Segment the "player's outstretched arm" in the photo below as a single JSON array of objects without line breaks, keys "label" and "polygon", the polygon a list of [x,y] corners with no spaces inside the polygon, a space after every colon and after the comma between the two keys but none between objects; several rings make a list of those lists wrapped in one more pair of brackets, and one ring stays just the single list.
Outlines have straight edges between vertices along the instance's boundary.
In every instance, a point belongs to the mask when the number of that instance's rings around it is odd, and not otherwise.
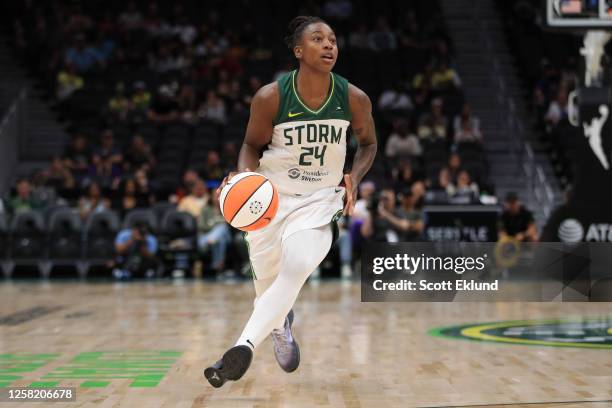
[{"label": "player's outstretched arm", "polygon": [[258,168],[261,149],[270,142],[273,131],[273,121],[277,113],[279,104],[279,95],[277,83],[274,82],[259,89],[251,101],[250,116],[246,131],[245,138],[240,149],[236,172],[231,172],[223,181],[216,191],[218,195],[227,183],[235,174],[246,171],[253,171]]},{"label": "player's outstretched arm", "polygon": [[351,173],[345,177],[345,182],[347,189],[347,193],[344,211],[345,214],[351,215],[353,211],[356,198],[358,185],[370,168],[374,160],[377,149],[377,141],[374,122],[372,115],[372,107],[370,99],[363,91],[349,83],[349,102],[352,115],[351,126],[355,137],[358,143],[358,148],[353,161]]}]

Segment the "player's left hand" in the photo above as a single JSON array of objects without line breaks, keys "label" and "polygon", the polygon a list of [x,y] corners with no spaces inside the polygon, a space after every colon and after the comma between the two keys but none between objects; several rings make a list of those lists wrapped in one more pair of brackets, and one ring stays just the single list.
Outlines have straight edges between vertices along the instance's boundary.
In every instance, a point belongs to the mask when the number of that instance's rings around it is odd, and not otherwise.
[{"label": "player's left hand", "polygon": [[353,214],[357,195],[357,186],[353,186],[353,181],[350,174],[345,174],[344,176],[345,190],[346,188],[345,199],[344,197],[345,204],[343,214],[349,216]]}]

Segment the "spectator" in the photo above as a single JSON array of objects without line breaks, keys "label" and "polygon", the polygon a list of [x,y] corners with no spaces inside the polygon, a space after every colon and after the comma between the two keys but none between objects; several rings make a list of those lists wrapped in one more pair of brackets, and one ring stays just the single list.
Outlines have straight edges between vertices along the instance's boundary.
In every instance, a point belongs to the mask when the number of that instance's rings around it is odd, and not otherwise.
[{"label": "spectator", "polygon": [[181,40],[183,44],[187,45],[191,45],[194,41],[198,33],[196,27],[190,23],[186,17],[182,16],[181,18],[176,20],[177,22],[174,26],[170,27],[171,32]]},{"label": "spectator", "polygon": [[16,195],[9,199],[7,207],[9,213],[13,216],[20,213],[35,210],[43,210],[43,204],[34,198],[32,192],[32,185],[28,179],[23,178],[18,181],[16,185]]},{"label": "spectator", "polygon": [[403,232],[402,241],[416,241],[421,237],[424,229],[423,213],[419,206],[417,208],[418,200],[415,194],[413,194],[412,189],[404,189],[401,195],[401,206],[397,211],[397,219],[394,221],[398,222],[399,229]]},{"label": "spectator", "polygon": [[419,138],[433,142],[440,140],[446,140],[447,134],[448,121],[443,112],[443,100],[440,98],[436,98],[431,101],[430,112],[420,116],[418,131]]},{"label": "spectator", "polygon": [[148,112],[151,102],[151,94],[147,89],[145,81],[136,81],[133,86],[134,92],[131,99],[132,107],[137,113],[143,114]]},{"label": "spectator", "polygon": [[447,170],[448,168],[451,183],[456,183],[459,172],[461,168],[461,159],[458,153],[452,153],[449,157],[447,165]]},{"label": "spectator", "polygon": [[412,199],[413,197],[415,207],[420,208],[423,206],[423,202],[427,192],[426,187],[424,182],[419,180],[414,182],[410,190],[412,194]]},{"label": "spectator", "polygon": [[454,69],[449,66],[448,61],[444,59],[439,62],[437,69],[433,72],[432,77],[432,86],[434,90],[441,91],[455,90],[461,87],[461,81],[458,74]]},{"label": "spectator", "polygon": [[[35,201],[39,203],[42,208],[45,208],[52,205],[60,205],[65,204],[65,200],[62,198],[58,198],[58,191],[53,186],[49,185],[46,175],[46,170],[37,170],[29,177],[31,188],[31,198]],[[70,193],[70,188],[64,189],[60,187],[59,189],[62,194]]]},{"label": "spectator", "polygon": [[101,66],[102,62],[100,59],[98,54],[94,48],[86,43],[85,36],[82,34],[78,34],[74,40],[74,45],[67,50],[65,56],[65,61],[68,66],[72,65],[77,73],[85,73],[90,72]]},{"label": "spectator", "polygon": [[379,16],[376,23],[376,29],[369,34],[368,39],[370,48],[375,51],[380,51],[395,50],[397,46],[395,33],[391,30],[385,17]]},{"label": "spectator", "polygon": [[194,86],[190,84],[183,84],[180,89],[179,94],[177,100],[181,114],[184,120],[188,121],[192,119],[195,113],[196,107],[196,98]]},{"label": "spectator", "polygon": [[355,204],[355,209],[352,217],[351,218],[352,221],[361,220],[365,219],[369,214],[368,207],[372,198],[376,191],[376,184],[372,181],[363,181],[359,186],[359,197]]},{"label": "spectator", "polygon": [[207,98],[205,102],[201,105],[198,111],[198,117],[209,120],[214,122],[218,124],[224,124],[226,121],[226,114],[225,105],[221,99],[217,95],[214,91],[209,91],[207,94]]},{"label": "spectator", "polygon": [[138,223],[132,228],[124,229],[119,232],[115,240],[115,247],[116,255],[113,272],[114,277],[118,279],[128,279],[137,274],[149,278],[154,276],[159,263],[156,257],[158,246],[158,241],[156,237],[150,233],[146,224]]},{"label": "spectator", "polygon": [[413,104],[410,98],[399,81],[395,88],[384,90],[378,100],[378,108],[382,111],[387,111],[402,112],[406,113],[413,109]]},{"label": "spectator", "polygon": [[155,166],[156,162],[149,145],[147,144],[142,136],[137,134],[132,140],[131,143],[124,156],[124,163],[125,169],[134,172],[138,169],[142,168],[148,171]]},{"label": "spectator", "polygon": [[142,16],[139,10],[135,1],[128,2],[126,10],[120,14],[118,21],[123,28],[127,30],[132,30],[139,29],[143,20]]},{"label": "spectator", "polygon": [[243,106],[249,107],[251,103],[252,99],[255,94],[262,86],[262,82],[260,78],[256,76],[249,77],[248,89],[247,89],[245,94],[242,99]]},{"label": "spectator", "polygon": [[86,220],[91,214],[96,213],[110,209],[110,200],[102,196],[102,192],[100,184],[94,181],[89,184],[86,195],[81,196],[78,202],[79,213],[82,219]]},{"label": "spectator", "polygon": [[105,129],[102,133],[100,140],[100,144],[94,151],[92,158],[91,176],[100,181],[104,188],[116,185],[121,175],[121,169],[122,155],[120,149],[115,145],[113,131],[109,129]]},{"label": "spectator", "polygon": [[193,169],[187,169],[183,175],[181,184],[177,188],[175,193],[168,197],[168,201],[176,204],[186,196],[187,196],[192,189],[194,184],[200,179],[200,177],[197,171]]},{"label": "spectator", "polygon": [[423,71],[417,74],[413,79],[412,84],[412,88],[417,91],[424,87],[432,88],[433,67],[429,64],[424,67]]},{"label": "spectator", "polygon": [[385,148],[385,155],[390,158],[401,156],[420,156],[422,153],[422,148],[418,139],[414,134],[410,133],[409,124],[407,120],[399,119],[394,122],[394,132],[390,135]]},{"label": "spectator", "polygon": [[471,129],[477,129],[480,133],[480,119],[472,114],[471,106],[467,103],[465,103],[462,108],[461,114],[455,116],[453,120],[453,128],[455,133],[461,130],[462,125],[462,121],[466,120],[469,122]]},{"label": "spectator", "polygon": [[190,213],[193,217],[197,219],[200,215],[204,206],[206,205],[210,198],[208,190],[205,183],[201,180],[197,180],[192,186],[190,194],[180,200],[178,206],[178,210]]},{"label": "spectator", "polygon": [[410,188],[416,179],[415,176],[412,164],[408,161],[402,160],[398,165],[393,171],[392,173],[394,181],[394,191],[401,191],[406,188]]},{"label": "spectator", "polygon": [[155,191],[154,184],[149,179],[148,175],[144,168],[139,168],[134,174],[134,179],[136,184],[136,188],[139,193],[140,194],[147,197],[149,203],[153,203],[155,201],[153,192]]},{"label": "spectator", "polygon": [[556,99],[550,103],[550,104],[545,117],[546,122],[554,126],[563,120],[566,120],[568,116],[568,95],[567,91],[565,87],[561,87],[557,93]]},{"label": "spectator", "polygon": [[504,206],[504,210],[501,216],[499,231],[499,235],[500,239],[510,237],[522,242],[536,242],[538,239],[537,230],[533,215],[520,201],[516,192],[511,192],[506,195]]},{"label": "spectator", "polygon": [[83,78],[77,74],[74,65],[68,63],[64,65],[64,69],[59,72],[57,78],[57,86],[56,95],[58,100],[62,101],[67,99],[76,91],[83,88],[84,84]]},{"label": "spectator", "polygon": [[125,87],[123,82],[118,82],[115,87],[115,95],[109,100],[108,105],[108,109],[110,114],[114,120],[119,120],[123,121],[127,120],[129,113],[131,109],[131,103],[129,98],[125,94]]},{"label": "spectator", "polygon": [[462,117],[460,123],[459,129],[455,131],[454,141],[456,145],[468,143],[472,144],[480,144],[482,141],[482,136],[479,129],[472,126],[472,122],[468,118]]},{"label": "spectator", "polygon": [[415,110],[418,112],[423,112],[429,108],[433,97],[432,82],[432,69],[429,65],[425,67],[423,72],[415,76],[412,83],[413,95],[413,99],[415,106]]},{"label": "spectator", "polygon": [[128,178],[121,183],[119,190],[119,192],[113,204],[113,208],[119,212],[122,217],[131,210],[138,208],[143,208],[148,207],[151,203],[148,195],[139,191],[138,190],[136,182],[133,178]]},{"label": "spectator", "polygon": [[442,167],[439,171],[437,180],[434,181],[431,186],[431,190],[438,192],[443,192],[449,196],[450,196],[454,193],[456,189],[454,185],[451,180],[450,172],[448,167]]},{"label": "spectator", "polygon": [[184,54],[177,54],[173,53],[169,45],[164,43],[162,43],[159,47],[156,54],[149,56],[149,67],[153,70],[160,74],[163,74],[168,72],[181,70],[188,65],[188,60],[186,59]]},{"label": "spectator", "polygon": [[148,118],[152,121],[162,123],[177,120],[179,117],[179,111],[180,107],[174,97],[173,92],[169,85],[162,85],[159,90],[158,94],[153,103],[148,111]]},{"label": "spectator", "polygon": [[47,170],[43,173],[44,183],[46,187],[51,187],[55,190],[71,189],[75,188],[75,181],[69,169],[65,165],[61,158],[56,156],[52,160],[51,164]]},{"label": "spectator", "polygon": [[225,164],[223,173],[225,174],[229,173],[235,166],[238,161],[239,149],[235,142],[229,141],[223,144],[222,161]]},{"label": "spectator", "polygon": [[64,150],[63,159],[64,165],[70,170],[77,184],[81,185],[85,178],[87,177],[89,168],[91,153],[87,140],[84,135],[78,134],[73,139],[70,145]]},{"label": "spectator", "polygon": [[[200,252],[205,253],[210,250],[212,257],[212,268],[217,272],[223,271],[225,264],[225,257],[227,247],[231,241],[231,236],[229,228],[221,213],[217,195],[213,194],[211,200],[206,202],[201,208],[201,210],[197,217],[198,223],[198,245]],[[199,181],[196,186],[203,183]]]},{"label": "spectator", "polygon": [[458,173],[456,186],[454,189],[447,189],[448,192],[450,190],[449,195],[452,203],[457,204],[469,204],[477,202],[478,197],[479,193],[479,189],[477,184],[471,181],[471,178],[469,174],[466,170],[462,170]]},{"label": "spectator", "polygon": [[396,208],[396,200],[394,190],[386,188],[381,191],[378,201],[372,201],[368,209],[370,213],[361,226],[361,233],[364,238],[379,242],[399,242],[401,236],[403,232],[401,228],[404,222]]},{"label": "spectator", "polygon": [[224,176],[223,168],[222,168],[220,160],[220,154],[216,151],[213,150],[208,152],[206,162],[204,168],[204,175],[206,180],[211,181],[215,181],[222,180]]},{"label": "spectator", "polygon": [[423,49],[427,47],[427,40],[419,26],[418,21],[413,11],[407,12],[403,23],[398,31],[398,39],[399,47],[414,54],[415,51]]},{"label": "spectator", "polygon": [[112,56],[116,47],[115,42],[109,37],[102,32],[98,32],[96,42],[94,49],[98,57],[98,59],[102,67],[105,67]]}]

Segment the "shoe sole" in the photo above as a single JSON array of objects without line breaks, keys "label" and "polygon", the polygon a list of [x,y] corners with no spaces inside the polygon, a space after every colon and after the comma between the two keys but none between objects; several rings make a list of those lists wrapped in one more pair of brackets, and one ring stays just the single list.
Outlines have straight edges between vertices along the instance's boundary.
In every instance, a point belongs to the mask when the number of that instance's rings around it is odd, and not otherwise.
[{"label": "shoe sole", "polygon": [[285,369],[287,368],[281,366],[281,367],[285,372],[290,373],[295,371],[299,367],[300,361],[300,351],[298,343],[297,343],[294,338],[294,343],[296,348],[297,354],[297,356],[295,366],[289,369]]},{"label": "shoe sole", "polygon": [[248,369],[251,363],[253,354],[249,347],[240,345],[242,346],[236,346],[227,351],[222,358],[222,368],[209,367],[204,371],[204,375],[211,385],[216,388],[220,387],[228,380],[236,381],[244,375]]}]

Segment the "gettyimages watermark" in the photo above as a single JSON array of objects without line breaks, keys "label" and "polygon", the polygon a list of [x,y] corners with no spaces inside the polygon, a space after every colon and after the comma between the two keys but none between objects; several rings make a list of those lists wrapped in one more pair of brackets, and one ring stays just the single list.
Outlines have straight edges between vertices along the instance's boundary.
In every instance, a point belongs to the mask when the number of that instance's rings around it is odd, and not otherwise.
[{"label": "gettyimages watermark", "polygon": [[577,244],[549,243],[524,243],[507,241],[498,243],[468,243],[464,242],[374,243],[366,244],[362,253],[361,277],[362,281],[361,294],[362,302],[401,301],[423,301],[427,302],[454,301],[535,301],[541,302],[560,301],[612,301],[612,243],[581,243]]}]

